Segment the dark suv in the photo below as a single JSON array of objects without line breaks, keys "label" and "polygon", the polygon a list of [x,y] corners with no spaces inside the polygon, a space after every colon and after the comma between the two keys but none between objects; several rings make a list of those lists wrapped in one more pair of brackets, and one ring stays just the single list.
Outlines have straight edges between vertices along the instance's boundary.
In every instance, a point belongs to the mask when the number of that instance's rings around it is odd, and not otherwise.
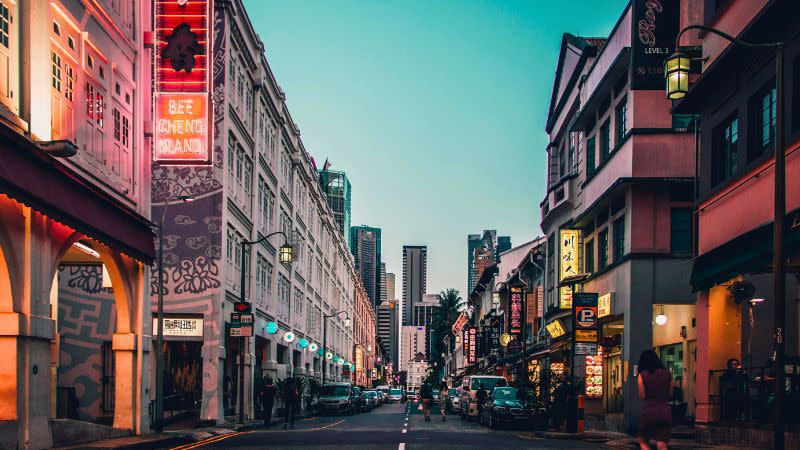
[{"label": "dark suv", "polygon": [[357,412],[357,404],[354,392],[355,388],[349,383],[329,383],[322,386],[319,393],[319,408],[321,413],[332,413],[352,415]]}]

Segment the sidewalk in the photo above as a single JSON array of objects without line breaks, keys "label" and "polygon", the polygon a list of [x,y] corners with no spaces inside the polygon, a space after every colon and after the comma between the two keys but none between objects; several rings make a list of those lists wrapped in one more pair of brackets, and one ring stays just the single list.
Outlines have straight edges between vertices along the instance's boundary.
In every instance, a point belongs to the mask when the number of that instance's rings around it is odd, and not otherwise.
[{"label": "sidewalk", "polygon": [[[537,437],[549,439],[574,440],[581,440],[587,442],[601,444],[613,449],[623,450],[640,449],[637,438],[624,433],[608,431],[590,431],[582,433],[570,433],[550,431],[541,431],[534,433]],[[703,444],[694,439],[680,438],[674,438],[670,440],[669,447],[672,450],[708,449],[723,450],[756,450],[754,448],[720,445]]]},{"label": "sidewalk", "polygon": [[[172,447],[198,442],[211,437],[263,428],[263,420],[250,420],[243,424],[238,424],[234,422],[226,422],[216,426],[181,430],[170,430],[160,433],[156,433],[102,440],[62,447],[57,447],[53,450],[139,450]],[[273,416],[270,427],[280,427],[284,421],[284,417]],[[296,415],[298,419],[307,417],[312,414],[306,413]]]}]

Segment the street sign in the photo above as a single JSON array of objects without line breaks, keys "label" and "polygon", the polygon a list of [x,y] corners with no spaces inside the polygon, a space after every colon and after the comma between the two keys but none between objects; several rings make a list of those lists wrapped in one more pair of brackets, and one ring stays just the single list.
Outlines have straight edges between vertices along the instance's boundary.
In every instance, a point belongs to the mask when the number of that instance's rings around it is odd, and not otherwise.
[{"label": "street sign", "polygon": [[582,342],[597,343],[598,339],[598,334],[597,330],[591,330],[575,329],[575,342]]},{"label": "street sign", "polygon": [[241,313],[249,313],[252,311],[251,308],[251,304],[247,302],[237,302],[235,303],[234,304],[234,311]]},{"label": "street sign", "polygon": [[253,330],[254,318],[253,314],[245,314],[236,312],[232,312],[230,318],[230,337],[249,337],[253,336]]},{"label": "street sign", "polygon": [[575,355],[597,355],[598,345],[595,343],[587,343],[577,342],[573,345],[575,345]]},{"label": "street sign", "polygon": [[576,319],[576,323],[579,328],[588,329],[592,329],[596,327],[597,321],[597,306],[577,306],[576,304],[575,309]]}]

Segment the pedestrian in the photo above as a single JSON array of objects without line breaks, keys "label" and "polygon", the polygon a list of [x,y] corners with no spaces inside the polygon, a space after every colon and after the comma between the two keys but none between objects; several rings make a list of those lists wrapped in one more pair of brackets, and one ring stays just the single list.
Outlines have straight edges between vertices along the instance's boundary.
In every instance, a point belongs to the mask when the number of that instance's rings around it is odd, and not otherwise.
[{"label": "pedestrian", "polygon": [[264,413],[264,427],[270,427],[271,423],[274,401],[277,389],[271,377],[267,377],[265,380],[265,386],[261,393],[261,400]]},{"label": "pedestrian", "polygon": [[444,381],[441,382],[439,393],[439,404],[441,416],[441,420],[444,422],[446,419],[446,409],[448,398],[448,391],[449,389],[447,383]]},{"label": "pedestrian", "polygon": [[639,431],[638,435],[640,448],[644,450],[650,450],[649,441],[652,439],[656,440],[658,450],[666,450],[670,439],[672,422],[669,402],[671,383],[671,374],[664,366],[654,350],[647,349],[641,354],[638,365],[638,398],[644,402],[640,414]]},{"label": "pedestrian", "polygon": [[483,409],[484,403],[487,397],[487,392],[484,387],[483,383],[479,383],[479,388],[476,393],[476,404],[478,419],[478,423],[482,422]]},{"label": "pedestrian", "polygon": [[420,389],[420,396],[422,403],[424,418],[426,422],[430,421],[430,405],[432,401],[433,396],[431,387],[428,381],[425,381]]},{"label": "pedestrian", "polygon": [[288,376],[284,382],[283,390],[284,410],[284,429],[285,431],[289,425],[294,430],[294,422],[299,394],[297,386],[294,379]]}]

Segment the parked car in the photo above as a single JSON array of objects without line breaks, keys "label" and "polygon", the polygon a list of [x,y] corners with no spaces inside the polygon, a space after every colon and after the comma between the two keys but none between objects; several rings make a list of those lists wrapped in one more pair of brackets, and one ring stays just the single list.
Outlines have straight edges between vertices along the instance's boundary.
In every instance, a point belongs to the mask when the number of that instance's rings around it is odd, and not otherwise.
[{"label": "parked car", "polygon": [[403,401],[403,391],[400,389],[391,389],[388,394],[388,402],[391,403],[398,402],[398,403]]},{"label": "parked car", "polygon": [[383,391],[377,390],[376,389],[377,398],[377,402],[378,406],[382,405],[385,403],[386,395]]},{"label": "parked car", "polygon": [[439,395],[440,391],[437,389],[436,389],[432,391],[433,400],[433,404],[438,404],[440,400],[439,399]]},{"label": "parked car", "polygon": [[355,408],[357,413],[363,412],[367,410],[367,401],[363,391],[362,391],[360,387],[354,387],[354,398]]},{"label": "parked car", "polygon": [[510,387],[496,387],[484,403],[482,422],[487,424],[490,428],[494,428],[502,424],[506,424],[530,426],[538,422],[546,421],[546,410],[538,405],[535,401],[535,396],[529,391],[526,393],[516,388]]},{"label": "parked car", "polygon": [[367,410],[371,410],[379,406],[378,399],[378,395],[377,391],[373,390],[365,390],[364,392],[366,407]]},{"label": "parked car", "polygon": [[356,412],[356,406],[353,386],[349,383],[339,382],[341,383],[327,383],[320,388],[319,395],[319,409],[320,413],[332,413],[352,415]]},{"label": "parked car", "polygon": [[447,401],[445,407],[447,412],[460,412],[459,403],[459,396],[461,388],[460,387],[456,388],[450,388],[448,392]]},{"label": "parked car", "polygon": [[407,401],[417,401],[419,397],[416,391],[406,391],[406,395]]},{"label": "parked car", "polygon": [[460,415],[462,419],[469,419],[477,416],[477,412],[476,393],[482,384],[487,393],[487,397],[492,392],[495,387],[503,387],[507,386],[507,382],[505,378],[501,376],[485,375],[472,375],[470,376],[465,376],[462,381],[461,392],[459,399],[460,411]]}]

